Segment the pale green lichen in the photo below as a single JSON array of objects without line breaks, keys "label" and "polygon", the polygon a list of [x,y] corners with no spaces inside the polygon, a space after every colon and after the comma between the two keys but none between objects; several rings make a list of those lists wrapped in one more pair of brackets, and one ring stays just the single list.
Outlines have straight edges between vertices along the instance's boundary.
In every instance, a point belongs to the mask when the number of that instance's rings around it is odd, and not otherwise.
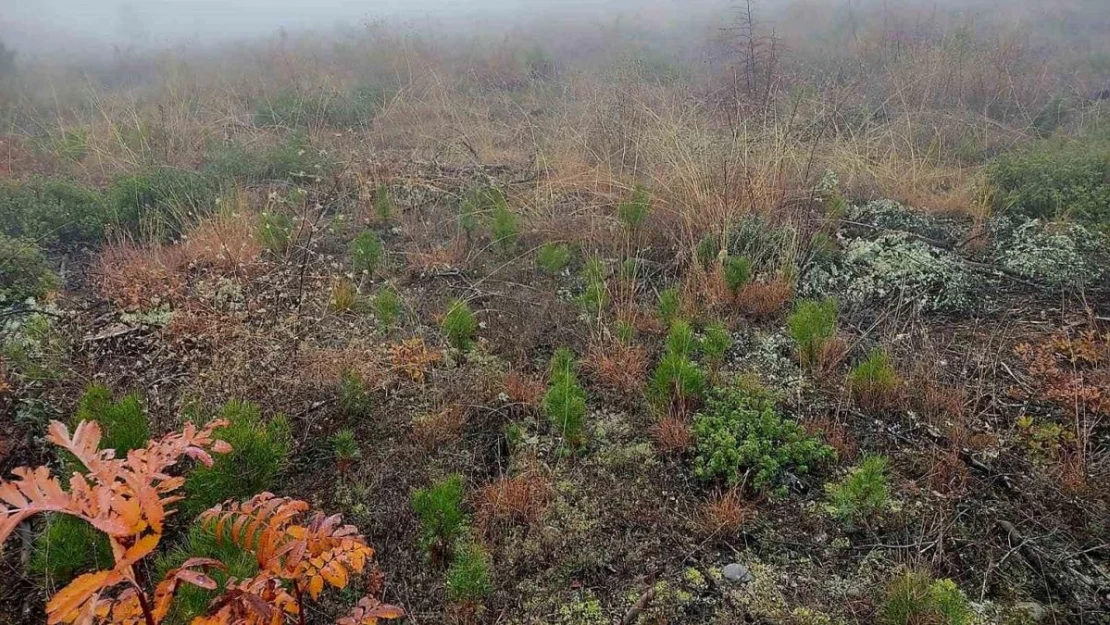
[{"label": "pale green lichen", "polygon": [[1043,222],[1037,219],[1016,223],[1006,219],[998,219],[992,227],[995,236],[994,255],[1000,266],[1015,274],[1052,285],[1072,285],[1081,286],[1092,282],[1105,275],[1110,246],[1105,236],[1074,223],[1058,222]]}]

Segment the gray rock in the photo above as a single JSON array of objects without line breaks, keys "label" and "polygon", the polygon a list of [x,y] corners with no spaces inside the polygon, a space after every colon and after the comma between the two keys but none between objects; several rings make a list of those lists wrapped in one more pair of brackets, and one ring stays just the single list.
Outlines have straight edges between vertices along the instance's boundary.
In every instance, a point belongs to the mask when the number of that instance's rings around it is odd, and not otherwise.
[{"label": "gray rock", "polygon": [[748,568],[741,564],[737,563],[733,563],[724,567],[722,571],[723,578],[736,583],[749,583],[753,581],[753,577]]}]

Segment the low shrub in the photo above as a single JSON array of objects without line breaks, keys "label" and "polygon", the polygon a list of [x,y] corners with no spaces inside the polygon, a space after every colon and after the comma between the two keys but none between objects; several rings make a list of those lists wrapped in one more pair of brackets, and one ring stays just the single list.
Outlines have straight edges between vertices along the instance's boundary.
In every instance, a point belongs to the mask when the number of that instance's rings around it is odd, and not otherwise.
[{"label": "low shrub", "polygon": [[350,244],[349,251],[353,270],[357,273],[361,273],[372,276],[382,264],[385,256],[385,248],[381,238],[375,231],[367,230],[360,233]]},{"label": "low shrub", "polygon": [[108,191],[109,209],[115,222],[132,233],[146,232],[167,238],[181,233],[184,225],[197,217],[208,213],[215,207],[219,189],[212,179],[197,172],[169,167],[155,167],[135,173],[120,176],[113,180]]},{"label": "low shrub", "polygon": [[259,220],[259,241],[265,249],[275,253],[284,253],[288,251],[293,240],[295,228],[293,218],[285,213],[273,212],[263,212]]},{"label": "low shrub", "polygon": [[890,507],[890,487],[887,472],[888,462],[886,458],[881,456],[869,456],[850,470],[849,474],[838,482],[826,484],[830,512],[838,519],[854,524],[864,524]]},{"label": "low shrub", "polygon": [[680,316],[682,303],[681,296],[678,290],[672,287],[664,290],[660,292],[658,300],[657,309],[659,317],[666,325],[670,325]]},{"label": "low shrub", "polygon": [[241,500],[274,487],[276,478],[285,467],[291,451],[291,435],[288,421],[282,414],[267,420],[263,419],[258,405],[234,399],[223,406],[217,417],[228,421],[228,425],[216,430],[216,436],[230,444],[233,451],[215,457],[211,467],[198,466],[188,476],[185,483],[186,498],[182,505],[183,513],[192,516],[218,503],[232,499]]},{"label": "low shrub", "polygon": [[345,475],[350,469],[352,464],[362,457],[361,449],[357,439],[352,431],[348,429],[343,429],[334,434],[330,439],[333,457],[336,463],[336,468],[341,475]]},{"label": "low shrub", "polygon": [[104,197],[99,193],[62,180],[43,178],[34,178],[21,183],[11,182],[0,184],[0,233],[8,236],[32,239],[43,245],[64,244],[95,241],[101,238],[110,220],[110,215]]},{"label": "low shrub", "polygon": [[630,229],[638,229],[646,219],[651,210],[651,197],[646,187],[637,184],[629,198],[618,205],[617,216],[621,223]]},{"label": "low shrub", "polygon": [[491,574],[492,565],[489,553],[480,543],[468,539],[455,548],[454,558],[448,570],[446,587],[449,599],[453,602],[474,605],[479,604],[492,591]]},{"label": "low shrub", "polygon": [[868,357],[853,368],[849,375],[849,386],[852,396],[860,406],[867,410],[879,411],[891,408],[899,401],[902,382],[893,366],[887,353],[881,348],[875,348],[869,353]]},{"label": "low shrub", "polygon": [[308,183],[317,181],[331,172],[333,165],[324,152],[313,147],[307,137],[301,134],[293,134],[284,142],[266,151],[263,156],[261,168],[258,173],[259,178],[265,180],[282,180],[300,183]]},{"label": "low shrub", "polygon": [[371,302],[371,306],[375,316],[379,322],[386,328],[392,328],[404,311],[404,304],[400,296],[392,287],[387,286],[380,289],[374,296]]},{"label": "low shrub", "polygon": [[36,536],[32,549],[29,567],[32,572],[43,577],[48,586],[62,586],[78,575],[91,571],[109,568],[113,561],[111,547],[105,535],[83,520],[67,514],[54,514],[49,516],[42,532]]},{"label": "low shrub", "polygon": [[474,315],[467,303],[462,300],[453,300],[442,320],[441,325],[448,338],[450,344],[457,349],[465,351],[471,348],[478,325]]},{"label": "low shrub", "polygon": [[920,623],[935,623],[939,625],[970,625],[974,620],[974,613],[967,598],[951,579],[934,580],[928,572],[910,569],[897,576],[888,584],[885,601],[880,614],[880,621],[885,625],[914,625]]},{"label": "low shrub", "polygon": [[341,378],[338,387],[338,405],[343,414],[349,417],[363,417],[368,414],[372,405],[371,398],[365,387],[364,382],[358,374],[352,371],[346,371]]},{"label": "low shrub", "polygon": [[585,441],[584,422],[586,411],[586,394],[577,380],[577,363],[573,354],[568,348],[560,348],[553,356],[550,367],[550,384],[543,402],[543,408],[553,426],[557,428],[569,445],[573,447],[581,445]]},{"label": "low shrub", "polygon": [[750,260],[744,257],[734,256],[725,260],[724,265],[724,276],[727,288],[732,295],[737,295],[740,291],[750,280],[752,273],[752,265]]},{"label": "low shrub", "polygon": [[695,415],[693,427],[696,453],[695,474],[702,480],[723,478],[730,484],[748,483],[756,491],[773,489],[784,492],[787,474],[805,474],[817,465],[836,458],[833,449],[807,434],[801,425],[780,415],[769,399],[734,389],[726,389],[711,394],[703,411]]},{"label": "low shrub", "polygon": [[569,246],[564,243],[548,242],[541,246],[537,253],[536,260],[536,264],[547,273],[555,275],[561,272],[569,265],[571,258],[571,251]]},{"label": "low shrub", "polygon": [[826,343],[835,336],[837,321],[837,301],[830,297],[819,302],[814,300],[802,300],[797,303],[793,312],[787,319],[788,331],[795,344],[799,361],[804,367],[811,368],[816,365]]},{"label": "low shrub", "polygon": [[705,374],[693,361],[694,352],[697,345],[692,328],[685,321],[675,321],[672,325],[666,341],[665,351],[652,376],[649,388],[649,395],[657,405],[667,405],[678,413],[684,413],[703,396],[706,388]]},{"label": "low shrub", "polygon": [[421,525],[421,543],[429,558],[434,562],[444,562],[450,558],[453,544],[466,530],[467,518],[462,508],[463,492],[463,477],[457,473],[436,482],[425,488],[416,490],[412,497],[412,505]]},{"label": "low shrub", "polygon": [[49,292],[61,286],[61,282],[52,269],[41,249],[32,241],[28,239],[13,238],[0,234],[0,307],[25,301],[30,298],[41,299]]},{"label": "low shrub", "polygon": [[1110,222],[1110,140],[1104,138],[1087,137],[1073,140],[1050,139],[1036,143],[1024,150],[1002,155],[987,167],[988,179],[994,190],[995,208],[1029,218],[1051,219],[1061,217],[1106,227]]}]

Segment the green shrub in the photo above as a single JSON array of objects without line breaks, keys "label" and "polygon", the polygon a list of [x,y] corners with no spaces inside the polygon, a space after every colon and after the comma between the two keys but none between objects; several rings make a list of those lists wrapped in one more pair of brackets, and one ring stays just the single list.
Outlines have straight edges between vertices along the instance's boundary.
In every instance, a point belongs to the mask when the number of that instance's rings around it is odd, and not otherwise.
[{"label": "green shrub", "polygon": [[453,300],[442,320],[442,327],[447,335],[450,344],[457,349],[465,351],[471,348],[478,325],[475,317],[468,304],[462,300]]},{"label": "green shrub", "polygon": [[120,176],[113,180],[108,191],[109,208],[116,223],[133,233],[150,232],[166,237],[180,233],[184,225],[196,217],[210,212],[215,206],[220,189],[211,179],[197,172],[169,167],[155,167],[136,173]]},{"label": "green shrub", "polygon": [[336,462],[338,470],[342,474],[346,473],[349,469],[351,464],[362,457],[361,449],[357,439],[352,431],[348,429],[343,429],[336,433],[331,437],[331,441],[333,456]]},{"label": "green shrub", "polygon": [[494,241],[504,250],[512,249],[519,235],[519,226],[516,214],[512,212],[500,190],[494,189],[496,193],[493,207],[491,228]]},{"label": "green shrub", "polygon": [[693,429],[695,440],[695,474],[701,479],[725,478],[730,484],[740,483],[749,471],[749,485],[756,490],[777,489],[784,492],[787,474],[805,474],[819,464],[835,458],[834,450],[808,434],[801,425],[780,415],[768,398],[744,393],[736,389],[727,389],[711,394],[703,411],[695,415]]},{"label": "green shrub", "polygon": [[579,303],[590,316],[596,318],[600,317],[608,305],[609,297],[607,286],[605,282],[604,267],[600,259],[592,257],[586,264],[583,271],[583,276],[585,283],[584,291],[578,297]]},{"label": "green shrub", "polygon": [[706,390],[705,374],[692,360],[697,343],[691,326],[684,321],[678,320],[672,324],[667,337],[664,353],[652,376],[649,386],[649,395],[654,402],[661,404],[676,402],[681,406],[700,399]]},{"label": "green shrub", "polygon": [[939,625],[970,625],[974,619],[974,614],[967,599],[953,581],[948,579],[934,580],[928,572],[911,569],[894,578],[887,587],[887,594],[881,614],[881,622],[885,625],[914,625],[918,623],[935,623]]},{"label": "green shrub", "polygon": [[259,226],[259,241],[264,248],[272,252],[281,253],[288,251],[293,239],[295,226],[292,217],[284,213],[270,212],[265,212],[260,215]]},{"label": "green shrub", "polygon": [[618,219],[627,227],[631,229],[636,229],[640,227],[646,219],[650,212],[651,208],[651,198],[647,189],[641,185],[636,185],[630,198],[620,203],[617,210]]},{"label": "green shrub", "polygon": [[118,400],[114,399],[111,391],[107,387],[100,385],[91,385],[78,402],[77,408],[69,423],[74,427],[81,421],[96,421],[100,425],[102,433],[100,449],[115,449],[117,459],[125,457],[128,451],[145,447],[151,436],[149,421],[138,394],[129,394]]},{"label": "green shrub", "polygon": [[858,465],[852,468],[847,476],[835,483],[825,484],[831,513],[839,519],[853,523],[864,523],[890,507],[890,487],[887,472],[888,462],[886,458],[881,456],[868,456]]},{"label": "green shrub", "polygon": [[387,328],[391,328],[402,314],[404,306],[402,299],[393,288],[387,286],[382,288],[373,298],[371,303],[375,315],[379,322]]},{"label": "green shrub", "polygon": [[996,208],[1031,218],[1049,219],[1063,217],[1104,227],[1110,224],[1110,140],[1102,138],[1083,138],[1075,140],[1047,140],[1036,143],[1025,150],[1000,156],[988,168],[988,179],[993,187]]},{"label": "green shrub", "polygon": [[256,126],[296,128],[319,126],[338,128],[364,127],[369,124],[390,97],[389,90],[377,85],[360,85],[351,90],[338,92],[321,89],[305,92],[287,89],[268,96],[255,105],[254,120]]},{"label": "green shrub", "polygon": [[381,184],[375,189],[373,206],[375,213],[379,221],[388,223],[392,218],[394,211],[394,202],[389,186],[385,184]]},{"label": "green shrub", "polygon": [[83,520],[67,514],[53,514],[48,516],[45,528],[35,539],[29,564],[31,572],[44,577],[49,586],[61,586],[82,573],[110,568],[113,562],[111,547],[106,536]]},{"label": "green shrub", "polygon": [[312,147],[306,136],[299,134],[293,134],[283,143],[267,150],[263,157],[263,163],[259,174],[262,179],[283,180],[298,182],[313,182],[330,173],[332,165],[323,152]]},{"label": "green shrub", "polygon": [[177,625],[184,625],[205,612],[221,592],[230,577],[240,580],[252,578],[258,571],[257,559],[251,553],[238,547],[233,540],[217,540],[213,524],[192,524],[185,535],[168,549],[157,556],[154,562],[154,579],[163,579],[170,570],[178,568],[188,559],[194,557],[210,558],[220,562],[223,567],[210,567],[204,572],[217,583],[217,589],[209,590],[190,584],[180,584],[175,594],[166,623]]},{"label": "green shrub", "polygon": [[725,261],[724,268],[724,274],[726,285],[730,292],[734,295],[738,293],[740,289],[749,282],[752,274],[752,264],[750,260],[745,257],[735,256],[729,258]]},{"label": "green shrub", "polygon": [[586,411],[586,394],[578,381],[576,373],[577,365],[573,352],[566,348],[560,348],[553,356],[550,367],[550,384],[543,401],[544,410],[549,419],[571,447],[580,446],[585,440],[584,422]]},{"label": "green shrub", "polygon": [[366,230],[359,234],[350,244],[349,251],[354,272],[372,275],[379,268],[385,255],[385,248],[380,236],[374,231]]},{"label": "green shrub", "polygon": [[564,243],[548,242],[541,246],[537,254],[536,261],[537,265],[548,273],[554,275],[559,273],[569,265],[571,258],[571,251],[569,246]]},{"label": "green shrub", "polygon": [[207,508],[230,499],[241,500],[272,488],[277,477],[286,465],[291,449],[291,438],[288,420],[282,415],[277,415],[268,421],[262,418],[259,407],[248,402],[232,400],[221,409],[219,417],[228,421],[228,425],[216,430],[216,436],[233,447],[230,453],[215,455],[212,467],[198,466],[187,477],[185,485],[186,497],[181,507],[187,516],[193,516]]},{"label": "green shrub", "polygon": [[467,518],[462,509],[463,491],[463,477],[458,474],[454,474],[425,488],[416,490],[412,497],[412,505],[421,525],[422,546],[433,561],[440,562],[449,559],[452,546],[466,529]]},{"label": "green shrub", "polygon": [[61,286],[60,281],[51,268],[43,252],[32,240],[13,238],[0,234],[0,307],[27,300],[29,298],[41,299],[49,292]]},{"label": "green shrub", "polygon": [[317,107],[313,101],[291,90],[285,90],[267,97],[256,105],[254,115],[254,121],[257,126],[273,126],[296,127],[309,123],[312,110]]},{"label": "green shrub", "polygon": [[681,296],[678,290],[672,287],[663,290],[659,295],[657,307],[658,314],[661,320],[669,326],[678,318],[681,313]]},{"label": "green shrub", "polygon": [[797,303],[794,310],[787,320],[788,331],[795,344],[799,360],[804,367],[814,366],[827,341],[835,337],[838,312],[836,298],[829,297],[820,302],[813,300],[802,300]]},{"label": "green shrub", "polygon": [[707,361],[714,370],[720,367],[724,362],[728,351],[732,346],[734,341],[731,334],[722,322],[718,321],[706,326],[701,343],[701,351]]},{"label": "green shrub", "polygon": [[879,410],[889,407],[896,398],[901,382],[886,351],[876,346],[869,354],[867,358],[858,364],[849,373],[849,387],[853,395],[862,406],[869,409]]},{"label": "green shrub", "polygon": [[454,559],[447,573],[447,590],[449,599],[453,602],[459,603],[478,604],[492,591],[491,574],[491,563],[489,553],[481,544],[475,541],[466,541],[455,549]]},{"label": "green shrub", "polygon": [[101,238],[110,216],[103,196],[99,193],[62,180],[35,178],[18,184],[11,182],[0,184],[0,233],[13,237],[23,237],[34,240],[43,245],[58,243],[93,242]]},{"label": "green shrub", "polygon": [[210,177],[225,183],[230,181],[257,182],[266,179],[266,164],[263,156],[237,143],[229,143],[210,148],[206,152],[204,157],[205,163],[203,169],[204,173]]},{"label": "green shrub", "polygon": [[341,411],[348,417],[363,417],[368,414],[372,406],[371,398],[360,376],[352,371],[346,371],[341,378],[338,390],[338,404]]}]

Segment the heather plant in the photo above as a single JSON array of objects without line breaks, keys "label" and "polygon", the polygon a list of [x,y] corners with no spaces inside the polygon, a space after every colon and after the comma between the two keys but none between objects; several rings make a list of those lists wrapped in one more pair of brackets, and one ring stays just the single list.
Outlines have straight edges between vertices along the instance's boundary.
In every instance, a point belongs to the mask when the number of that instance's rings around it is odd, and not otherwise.
[{"label": "heather plant", "polygon": [[809,300],[802,300],[797,303],[793,312],[787,319],[787,327],[790,335],[794,342],[800,363],[805,367],[811,368],[817,364],[818,358],[827,342],[835,336],[837,320],[837,301],[830,297],[821,301]]},{"label": "heather plant", "polygon": [[730,484],[745,483],[757,491],[771,490],[780,493],[785,493],[788,474],[805,474],[817,466],[836,458],[833,449],[808,434],[801,425],[782,416],[768,398],[731,388],[713,392],[707,400],[705,408],[694,417],[695,473],[701,480],[724,479]]},{"label": "heather plant", "polygon": [[550,367],[550,384],[543,401],[543,408],[552,424],[560,433],[571,447],[581,446],[585,439],[584,422],[586,411],[586,394],[577,380],[577,362],[572,352],[566,348],[560,348],[553,356]]},{"label": "heather plant", "polygon": [[477,322],[468,304],[462,300],[453,300],[442,320],[441,325],[448,338],[450,344],[457,349],[465,351],[471,348],[477,327]]},{"label": "heather plant", "polygon": [[888,460],[881,456],[868,456],[850,470],[849,474],[838,482],[826,484],[826,491],[829,503],[829,509],[833,516],[854,525],[864,524],[890,507],[890,486],[887,472]]},{"label": "heather plant", "polygon": [[383,262],[385,255],[385,248],[381,238],[375,231],[367,230],[362,232],[352,240],[349,246],[349,252],[353,270],[357,273],[365,274],[371,276],[379,269]]},{"label": "heather plant", "polygon": [[564,243],[548,242],[542,245],[537,253],[536,260],[536,264],[547,273],[554,275],[558,274],[564,270],[569,264],[571,259],[571,251],[569,246]]},{"label": "heather plant", "polygon": [[458,538],[465,533],[467,522],[467,517],[462,508],[463,494],[463,477],[457,473],[412,493],[412,505],[421,525],[421,543],[429,558],[434,562],[443,562],[449,560],[452,554],[452,547]]},{"label": "heather plant", "polygon": [[289,423],[283,415],[277,415],[268,420],[263,418],[257,404],[232,399],[219,410],[219,419],[227,423],[216,431],[218,437],[232,446],[232,452],[217,457],[211,466],[199,467],[190,474],[185,483],[186,500],[182,507],[186,514],[193,515],[220,502],[243,499],[273,488],[277,477],[286,466],[291,450],[291,435]]}]

